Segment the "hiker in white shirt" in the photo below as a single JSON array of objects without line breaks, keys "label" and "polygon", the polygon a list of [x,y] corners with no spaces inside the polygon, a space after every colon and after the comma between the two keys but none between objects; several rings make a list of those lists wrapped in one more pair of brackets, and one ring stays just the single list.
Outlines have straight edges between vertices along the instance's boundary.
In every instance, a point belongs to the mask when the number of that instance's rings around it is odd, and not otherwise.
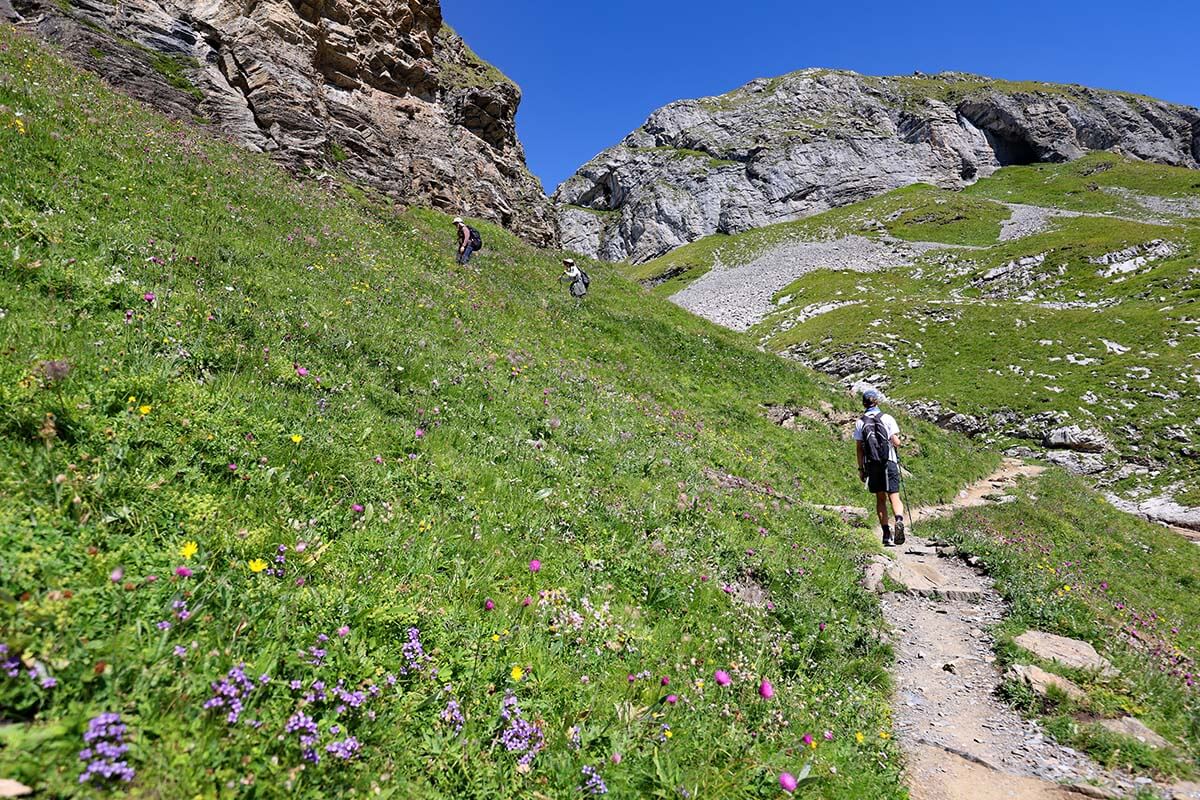
[{"label": "hiker in white shirt", "polygon": [[[900,430],[896,421],[891,415],[883,413],[879,406],[881,394],[872,388],[863,393],[864,415],[856,424],[854,434],[860,480],[866,481],[868,490],[876,495],[876,510],[883,533],[884,547],[903,544],[905,540],[904,508],[900,495],[900,472],[897,448],[900,443]],[[894,535],[888,517],[889,502],[895,519]]]},{"label": "hiker in white shirt", "polygon": [[565,269],[558,280],[569,279],[569,288],[571,295],[579,301],[586,295],[590,284],[590,279],[585,272],[578,267],[573,259],[568,258],[563,260]]}]

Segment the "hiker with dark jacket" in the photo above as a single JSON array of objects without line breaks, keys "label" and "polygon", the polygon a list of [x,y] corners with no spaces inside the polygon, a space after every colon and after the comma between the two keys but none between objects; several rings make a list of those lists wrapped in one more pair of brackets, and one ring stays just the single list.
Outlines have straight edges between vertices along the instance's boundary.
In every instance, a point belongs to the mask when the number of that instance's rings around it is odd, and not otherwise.
[{"label": "hiker with dark jacket", "polygon": [[[876,495],[876,510],[883,533],[884,547],[903,544],[905,540],[904,508],[900,494],[900,470],[897,449],[900,444],[899,427],[892,415],[883,413],[879,406],[881,394],[873,389],[867,389],[862,396],[865,412],[856,424],[853,437],[856,442],[857,459],[860,479],[866,481],[868,490]],[[889,524],[888,515],[889,501],[895,518],[895,533]]]},{"label": "hiker with dark jacket", "polygon": [[456,217],[453,221],[457,229],[458,245],[457,263],[464,265],[468,264],[473,253],[477,252],[482,246],[482,240],[478,231],[465,223],[461,217]]},{"label": "hiker with dark jacket", "polygon": [[572,258],[563,259],[564,271],[559,279],[561,281],[565,279],[569,281],[569,288],[571,295],[579,301],[586,295],[590,285],[590,277],[578,267]]}]

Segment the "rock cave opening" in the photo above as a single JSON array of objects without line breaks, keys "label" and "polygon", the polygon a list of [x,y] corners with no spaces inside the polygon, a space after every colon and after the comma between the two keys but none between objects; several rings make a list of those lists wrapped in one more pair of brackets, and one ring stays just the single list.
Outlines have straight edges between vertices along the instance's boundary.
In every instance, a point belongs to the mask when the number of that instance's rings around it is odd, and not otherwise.
[{"label": "rock cave opening", "polygon": [[988,143],[995,155],[997,161],[1001,167],[1027,165],[1037,163],[1043,160],[1035,149],[1024,139],[993,130],[984,129],[983,132]]}]

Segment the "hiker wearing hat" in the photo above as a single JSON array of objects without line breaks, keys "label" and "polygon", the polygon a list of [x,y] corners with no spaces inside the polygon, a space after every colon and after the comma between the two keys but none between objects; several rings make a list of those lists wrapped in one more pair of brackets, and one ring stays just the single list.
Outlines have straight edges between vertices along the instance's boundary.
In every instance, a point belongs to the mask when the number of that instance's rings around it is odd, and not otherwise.
[{"label": "hiker wearing hat", "polygon": [[[905,540],[904,508],[900,494],[900,472],[897,448],[900,444],[899,427],[892,415],[883,413],[879,407],[882,397],[876,389],[867,389],[862,396],[865,413],[856,424],[853,437],[856,442],[857,459],[860,479],[866,481],[868,490],[875,494],[877,515],[883,532],[884,547],[903,544]],[[888,507],[889,501],[895,518],[895,533],[888,523]]]},{"label": "hiker wearing hat", "polygon": [[482,248],[482,239],[478,231],[472,227],[467,225],[461,217],[456,217],[453,221],[457,229],[458,241],[458,250],[457,263],[464,265],[468,264],[472,254],[476,252]]},{"label": "hiker wearing hat", "polygon": [[590,284],[590,277],[582,270],[577,266],[574,260],[570,258],[567,258],[562,261],[565,268],[559,280],[566,279],[570,281],[569,288],[571,295],[579,301],[586,295]]}]

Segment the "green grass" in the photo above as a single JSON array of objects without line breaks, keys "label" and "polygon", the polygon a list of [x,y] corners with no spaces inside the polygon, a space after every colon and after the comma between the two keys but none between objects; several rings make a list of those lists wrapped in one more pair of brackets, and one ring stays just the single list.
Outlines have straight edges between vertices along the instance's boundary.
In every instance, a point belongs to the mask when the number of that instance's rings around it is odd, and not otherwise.
[{"label": "green grass", "polygon": [[1096,152],[1069,164],[1046,164],[1005,168],[965,189],[967,195],[1003,201],[1060,208],[1084,212],[1139,215],[1140,210],[1126,199],[1104,190],[1118,188],[1158,197],[1197,197],[1200,193],[1200,174],[1194,170],[1147,163],[1124,158],[1108,152]]},{"label": "green grass", "polygon": [[[901,798],[899,751],[875,734],[890,729],[888,665],[877,601],[858,587],[859,562],[878,545],[812,504],[864,502],[842,433],[824,426],[790,432],[765,420],[765,404],[850,406],[850,400],[807,371],[652,297],[605,265],[589,264],[593,293],[578,307],[557,282],[559,254],[534,250],[487,222],[475,221],[488,244],[472,270],[453,265],[453,229],[444,215],[417,209],[401,214],[368,193],[295,182],[270,162],[147,112],[3,27],[0,34],[0,500],[0,640],[21,663],[16,678],[0,675],[0,772],[53,797],[92,796],[78,781],[86,722],[103,711],[121,714],[137,779],[118,790],[132,797],[565,797],[578,793],[584,765],[597,767],[615,797],[776,797],[778,772],[813,765],[808,793],[826,798]],[[914,435],[915,502],[937,501],[993,467],[996,457],[925,425],[902,421]],[[499,742],[502,700],[511,691],[545,743],[527,769]],[[206,704],[213,684],[239,665],[271,680],[250,692],[237,725]],[[320,725],[315,766],[285,723],[303,712]],[[753,583],[768,592],[772,606],[752,609],[722,589]],[[318,697],[340,682],[367,695],[363,707]],[[345,762],[324,749],[352,735],[362,750]],[[744,477],[755,489],[721,490],[714,473]],[[411,665],[410,630],[428,658]],[[762,677],[777,689],[770,703],[755,692]],[[447,714],[453,699],[465,718],[461,733]],[[729,688],[713,682],[717,668],[734,674]]]},{"label": "green grass", "polygon": [[[929,255],[913,268],[868,274],[817,272],[805,276],[777,292],[792,299],[753,330],[774,350],[792,352],[811,360],[871,350],[884,365],[876,370],[888,376],[890,391],[898,398],[936,400],[948,407],[985,417],[1010,410],[1025,415],[1051,411],[1106,432],[1122,453],[1151,457],[1165,466],[1156,476],[1130,476],[1118,485],[1119,490],[1139,485],[1175,486],[1194,491],[1197,481],[1172,432],[1183,422],[1175,401],[1190,390],[1198,366],[1190,305],[1199,295],[1192,273],[1195,253],[1200,252],[1200,230],[1190,224],[1170,227],[1090,217],[1063,220],[1047,232],[980,251]],[[1101,278],[1094,258],[1154,239],[1175,241],[1179,252],[1131,274]],[[1045,256],[1020,286],[980,279],[992,270],[1030,256]],[[855,303],[788,328],[783,324],[801,308],[833,299]],[[1126,353],[1110,353],[1106,341],[1130,348]],[[1134,439],[1128,425],[1142,432]],[[1044,304],[1079,304],[1073,308]],[[1091,393],[1095,402],[1080,400]]]},{"label": "green grass", "polygon": [[[513,82],[493,65],[479,57],[464,41],[462,45],[464,57],[463,62],[438,60],[438,65],[440,69],[439,80],[442,86],[452,89],[464,88],[489,89],[501,84]],[[458,35],[444,20],[437,34],[438,46],[444,48],[449,36]]]},{"label": "green grass", "polygon": [[[1087,698],[1075,704],[1062,697],[1045,704],[1017,689],[1018,705],[1044,720],[1055,737],[1085,751],[1105,765],[1168,777],[1195,777],[1200,770],[1200,698],[1185,676],[1198,685],[1197,660],[1200,656],[1200,596],[1195,566],[1196,546],[1176,534],[1121,513],[1098,501],[1081,481],[1053,472],[1019,487],[1016,503],[963,513],[927,524],[924,533],[950,541],[984,560],[1012,609],[999,631],[1001,662],[1031,663],[1030,654],[1020,651],[1011,640],[1026,629],[1038,629],[1089,641],[1121,671],[1116,679],[1081,673],[1044,663],[1040,666],[1064,675],[1084,688]],[[1172,743],[1173,752],[1156,751],[1093,725],[1096,717],[1137,716]]]}]

